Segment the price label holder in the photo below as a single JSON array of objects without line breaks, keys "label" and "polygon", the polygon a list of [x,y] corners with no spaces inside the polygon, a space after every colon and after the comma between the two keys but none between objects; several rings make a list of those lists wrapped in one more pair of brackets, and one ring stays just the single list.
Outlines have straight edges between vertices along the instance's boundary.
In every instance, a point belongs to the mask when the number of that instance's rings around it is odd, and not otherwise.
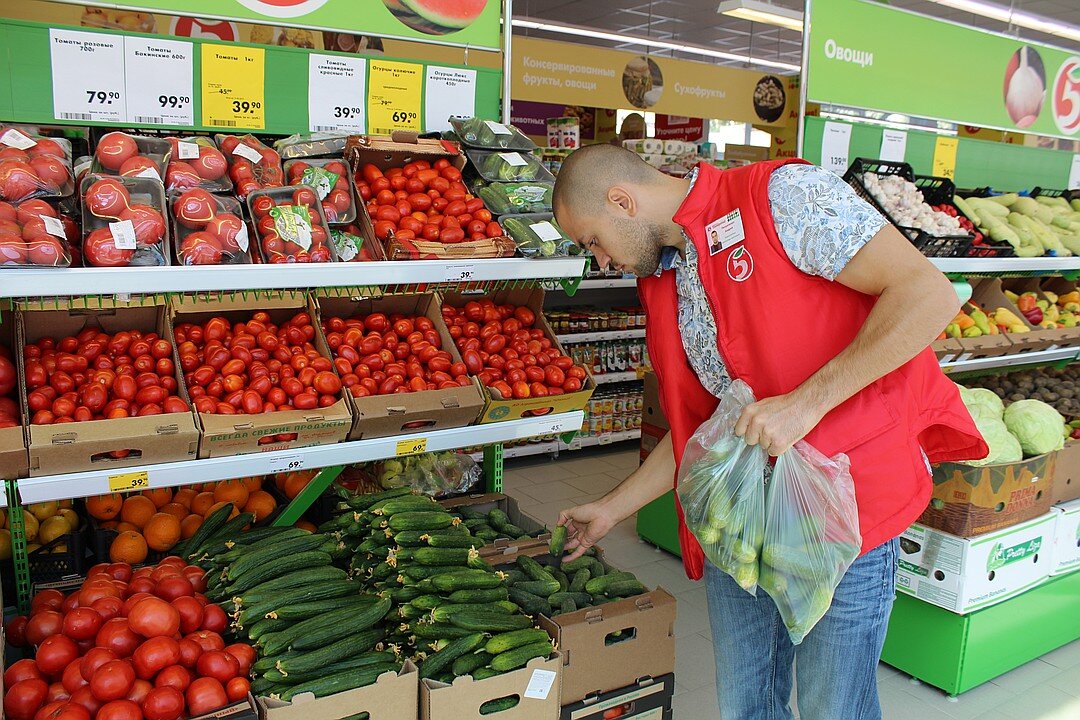
[{"label": "price label holder", "polygon": [[958,137],[944,137],[940,136],[936,138],[932,166],[932,175],[939,177],[943,177],[953,180],[955,175],[958,145]]},{"label": "price label holder", "polygon": [[401,456],[419,454],[423,453],[427,451],[427,438],[417,438],[398,441],[396,445],[395,452],[395,456]]},{"label": "price label holder", "polygon": [[448,120],[451,116],[471,117],[475,115],[475,104],[477,73],[473,69],[427,66],[424,96],[424,127],[428,132],[449,130],[451,126]]},{"label": "price label holder", "polygon": [[474,264],[463,264],[459,265],[446,265],[446,280],[450,282],[460,282],[465,283],[474,281],[476,276]]},{"label": "price label holder", "polygon": [[611,444],[613,440],[613,436],[610,434],[604,434],[599,436],[597,441],[599,445],[606,445]]},{"label": "price label holder", "polygon": [[823,132],[821,150],[821,166],[843,176],[849,165],[849,152],[852,126],[846,123],[826,122]]},{"label": "price label holder", "polygon": [[366,75],[366,58],[311,53],[309,57],[308,108],[309,130],[314,132],[327,131],[365,133]]},{"label": "price label holder", "polygon": [[1071,162],[1068,182],[1066,186],[1068,188],[1080,188],[1080,154],[1073,154]]},{"label": "price label holder", "polygon": [[273,474],[295,472],[303,469],[305,465],[305,458],[298,455],[296,456],[289,456],[272,459],[269,465],[268,474]]},{"label": "price label holder", "polygon": [[49,28],[52,83],[53,115],[57,120],[101,122],[126,122],[128,118],[124,76],[124,36]]},{"label": "price label holder", "polygon": [[201,48],[202,100],[202,126],[227,129],[256,129],[265,129],[265,51],[261,48],[254,48],[232,45],[203,44]]},{"label": "price label holder", "polygon": [[422,64],[372,59],[369,65],[368,94],[367,105],[369,134],[389,134],[395,130],[407,130],[420,132],[421,128],[420,115],[424,76]]},{"label": "price label holder", "polygon": [[109,475],[107,479],[110,492],[121,492],[135,490],[140,490],[149,488],[148,471],[131,472]]},{"label": "price label holder", "polygon": [[134,124],[194,126],[193,103],[193,46],[192,42],[139,37],[125,37],[125,85],[129,118]]},{"label": "price label holder", "polygon": [[907,132],[900,130],[885,129],[883,133],[880,154],[880,159],[888,161],[903,162],[906,152]]}]

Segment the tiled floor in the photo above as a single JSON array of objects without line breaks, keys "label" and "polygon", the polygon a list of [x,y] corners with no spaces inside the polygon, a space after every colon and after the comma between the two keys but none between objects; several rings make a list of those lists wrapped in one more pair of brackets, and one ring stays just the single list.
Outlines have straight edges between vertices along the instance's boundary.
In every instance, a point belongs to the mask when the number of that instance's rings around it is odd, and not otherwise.
[{"label": "tiled floor", "polygon": [[[915,680],[882,663],[877,673],[884,720],[1080,720],[1080,641],[1076,641],[952,700],[941,691]],[[606,556],[617,566],[634,572],[646,585],[662,585],[678,597],[676,680],[674,720],[709,720],[718,718],[711,636],[704,587],[685,577],[679,559],[638,540],[633,517],[617,526],[602,544]],[[562,509],[600,498],[638,466],[637,446],[627,445],[617,448],[587,450],[564,454],[554,462],[547,456],[507,460],[503,489],[517,499],[521,508],[543,522],[554,525]]]}]

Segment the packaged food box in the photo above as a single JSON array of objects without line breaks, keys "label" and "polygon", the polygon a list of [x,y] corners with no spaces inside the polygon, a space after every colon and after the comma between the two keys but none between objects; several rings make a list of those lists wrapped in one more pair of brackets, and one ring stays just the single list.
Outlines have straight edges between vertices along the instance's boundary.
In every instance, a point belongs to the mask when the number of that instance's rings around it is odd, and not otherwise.
[{"label": "packaged food box", "polygon": [[59,213],[53,204],[41,198],[33,198],[14,204],[0,200],[0,266],[5,268],[66,267],[71,266],[73,257],[71,242],[79,242],[78,226],[68,217]]},{"label": "packaged food box", "polygon": [[219,148],[224,154],[229,164],[228,175],[234,184],[236,194],[243,201],[249,194],[257,190],[280,187],[284,184],[285,178],[280,155],[273,149],[267,146],[251,134],[240,136],[219,134],[214,136]]}]

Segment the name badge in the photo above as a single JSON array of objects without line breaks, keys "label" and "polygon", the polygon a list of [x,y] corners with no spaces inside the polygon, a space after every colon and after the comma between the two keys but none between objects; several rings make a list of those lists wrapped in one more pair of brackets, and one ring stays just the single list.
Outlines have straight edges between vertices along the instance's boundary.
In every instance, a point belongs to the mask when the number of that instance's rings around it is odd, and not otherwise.
[{"label": "name badge", "polygon": [[706,234],[710,255],[714,255],[745,240],[745,233],[740,210],[736,209],[726,215],[706,225]]}]

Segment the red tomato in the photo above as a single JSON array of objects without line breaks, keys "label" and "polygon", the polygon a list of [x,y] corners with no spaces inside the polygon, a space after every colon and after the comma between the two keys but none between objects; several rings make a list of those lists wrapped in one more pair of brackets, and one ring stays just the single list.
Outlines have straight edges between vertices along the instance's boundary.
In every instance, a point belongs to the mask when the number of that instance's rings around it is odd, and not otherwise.
[{"label": "red tomato", "polygon": [[229,681],[226,686],[226,693],[230,702],[237,702],[246,698],[250,690],[250,683],[245,677],[236,677]]},{"label": "red tomato", "polygon": [[148,680],[152,678],[160,671],[169,666],[179,664],[181,657],[179,643],[170,637],[155,637],[149,639],[137,648],[133,656],[137,677]]},{"label": "red tomato", "polygon": [[184,715],[185,699],[181,691],[174,687],[156,687],[148,693],[141,707],[145,720],[178,720]]},{"label": "red tomato", "polygon": [[89,686],[84,686],[71,695],[69,702],[80,706],[87,710],[89,715],[94,716],[102,705],[101,701],[97,700],[93,695]]},{"label": "red tomato", "polygon": [[242,643],[235,643],[226,647],[224,651],[235,657],[239,664],[239,674],[246,677],[250,672],[251,665],[255,662],[256,654],[254,648],[249,645]]},{"label": "red tomato", "polygon": [[222,707],[228,703],[228,698],[224,688],[220,682],[213,678],[203,677],[193,681],[185,693],[188,711],[192,716],[205,714]]},{"label": "red tomato", "polygon": [[128,621],[132,630],[146,638],[161,636],[172,636],[179,630],[180,616],[177,610],[160,598],[150,597],[142,600],[133,606],[128,617]]},{"label": "red tomato", "polygon": [[119,617],[108,621],[104,623],[96,638],[96,645],[112,651],[120,658],[130,657],[143,639],[130,628],[128,618]]},{"label": "red tomato", "polygon": [[81,705],[71,702],[66,698],[47,712],[44,707],[35,718],[35,720],[90,720],[90,714],[88,710]]},{"label": "red tomato", "polygon": [[224,685],[233,678],[238,676],[240,672],[240,665],[238,659],[229,653],[222,651],[212,651],[203,654],[199,659],[197,665],[197,670],[200,676],[214,678]]},{"label": "red tomato", "polygon": [[[209,652],[217,650],[224,650],[225,645],[220,633],[206,630],[202,630],[195,633],[190,634],[184,639],[190,639],[197,643],[203,652]],[[209,605],[205,608],[213,607]]]},{"label": "red tomato", "polygon": [[140,705],[146,697],[153,687],[147,680],[140,679],[136,679],[131,689],[125,699],[130,700]]},{"label": "red tomato", "polygon": [[73,661],[64,669],[61,679],[61,685],[65,691],[69,696],[82,687],[89,684],[82,676],[81,671],[81,658]]},{"label": "red tomato", "polygon": [[193,678],[189,669],[181,665],[172,665],[161,670],[155,679],[154,683],[155,687],[171,687],[183,693],[191,683]]},{"label": "red tomato", "polygon": [[193,590],[190,582],[185,578],[169,578],[161,584],[183,580],[189,589],[189,595],[179,596],[172,600],[172,605],[180,615],[180,632],[186,634],[200,630],[204,617],[204,607],[192,596]]},{"label": "red tomato", "polygon": [[3,678],[4,686],[9,688],[18,682],[28,679],[45,679],[35,663],[32,659],[21,659],[12,664],[4,671]]},{"label": "red tomato", "polygon": [[80,607],[69,612],[64,618],[63,629],[64,634],[75,641],[90,640],[95,638],[103,622],[102,616],[91,607]]},{"label": "red tomato", "polygon": [[60,675],[68,665],[78,658],[80,654],[78,648],[72,639],[62,634],[57,634],[49,637],[39,644],[35,658],[38,668],[43,674],[56,677]]},{"label": "red tomato", "polygon": [[3,701],[4,715],[12,720],[33,720],[35,714],[45,702],[48,694],[48,685],[43,680],[30,678],[17,683],[6,690]]},{"label": "red tomato", "polygon": [[124,698],[131,689],[136,677],[135,671],[130,664],[121,660],[112,660],[101,666],[94,674],[90,681],[90,689],[96,699],[102,702],[108,702]]},{"label": "red tomato", "polygon": [[127,699],[119,699],[103,705],[96,715],[95,720],[142,720],[142,712],[137,703]]},{"label": "red tomato", "polygon": [[95,647],[90,649],[80,660],[79,664],[80,668],[80,673],[84,681],[89,682],[98,668],[110,661],[117,659],[117,655],[110,650],[99,647]]},{"label": "red tomato", "polygon": [[194,668],[200,655],[202,654],[203,650],[199,643],[189,637],[190,635],[179,642],[181,654],[181,659],[180,664],[186,668]]}]

